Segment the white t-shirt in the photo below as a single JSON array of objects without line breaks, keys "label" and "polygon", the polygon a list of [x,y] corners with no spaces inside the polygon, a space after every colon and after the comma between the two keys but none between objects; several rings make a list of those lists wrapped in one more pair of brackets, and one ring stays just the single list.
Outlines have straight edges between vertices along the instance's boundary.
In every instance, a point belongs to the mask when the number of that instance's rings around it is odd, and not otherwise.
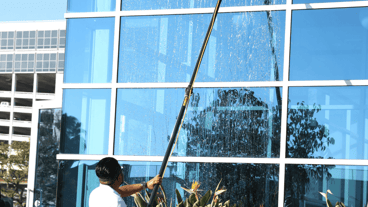
[{"label": "white t-shirt", "polygon": [[126,205],[124,201],[116,191],[108,185],[100,184],[100,186],[93,190],[90,195],[89,200],[89,207],[126,207]]}]

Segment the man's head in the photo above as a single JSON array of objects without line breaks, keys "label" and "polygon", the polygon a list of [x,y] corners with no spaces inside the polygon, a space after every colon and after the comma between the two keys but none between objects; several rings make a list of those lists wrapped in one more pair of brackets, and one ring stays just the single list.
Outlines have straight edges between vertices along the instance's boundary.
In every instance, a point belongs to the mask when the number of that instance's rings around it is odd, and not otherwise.
[{"label": "man's head", "polygon": [[[121,170],[121,166],[119,164],[117,160],[111,157],[106,157],[99,161],[97,165],[95,170],[96,172],[96,174],[102,184],[111,185],[115,183],[115,181],[122,182],[118,184],[120,185],[123,181],[123,175]],[[120,175],[122,176],[120,181],[119,177]]]}]

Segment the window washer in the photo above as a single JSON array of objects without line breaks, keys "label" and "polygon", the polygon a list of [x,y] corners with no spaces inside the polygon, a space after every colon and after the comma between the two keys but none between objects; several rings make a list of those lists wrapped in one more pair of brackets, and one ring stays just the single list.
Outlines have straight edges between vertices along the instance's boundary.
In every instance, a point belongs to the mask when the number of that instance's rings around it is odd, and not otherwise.
[{"label": "window washer", "polygon": [[90,195],[89,202],[89,207],[126,207],[126,205],[122,198],[129,196],[147,188],[152,190],[155,184],[162,184],[162,178],[158,176],[158,175],[146,183],[120,186],[124,181],[124,175],[122,174],[121,167],[116,159],[110,157],[106,157],[99,161],[97,165],[95,170],[100,182],[100,186],[93,190]]}]

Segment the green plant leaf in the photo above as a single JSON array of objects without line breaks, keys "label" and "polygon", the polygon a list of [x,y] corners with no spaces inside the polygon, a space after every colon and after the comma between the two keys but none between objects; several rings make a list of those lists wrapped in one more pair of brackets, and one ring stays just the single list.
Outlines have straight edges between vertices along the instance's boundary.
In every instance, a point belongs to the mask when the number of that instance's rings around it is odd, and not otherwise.
[{"label": "green plant leaf", "polygon": [[166,206],[167,200],[166,194],[162,185],[160,185],[160,188],[162,192],[164,198],[164,202]]},{"label": "green plant leaf", "polygon": [[197,201],[193,204],[193,207],[199,207],[200,205],[199,206],[200,201],[199,200]]},{"label": "green plant leaf", "polygon": [[230,200],[229,200],[225,202],[224,206],[229,207],[230,207]]},{"label": "green plant leaf", "polygon": [[133,194],[132,196],[134,197],[134,201],[137,206],[138,207],[146,207],[147,205],[147,204],[144,200],[140,194]]},{"label": "green plant leaf", "polygon": [[199,206],[205,206],[209,201],[212,195],[212,191],[210,190],[208,190],[204,196],[200,199]]},{"label": "green plant leaf", "polygon": [[175,189],[177,200],[179,204],[182,203],[183,203],[183,201],[179,191],[176,189]]},{"label": "green plant leaf", "polygon": [[192,206],[197,200],[194,193],[190,195],[188,199],[188,204],[189,202]]}]

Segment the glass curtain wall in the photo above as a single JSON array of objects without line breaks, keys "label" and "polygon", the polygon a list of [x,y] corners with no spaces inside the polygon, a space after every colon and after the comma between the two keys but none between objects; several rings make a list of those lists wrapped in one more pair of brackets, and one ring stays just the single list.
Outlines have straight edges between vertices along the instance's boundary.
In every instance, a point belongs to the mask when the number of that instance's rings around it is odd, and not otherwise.
[{"label": "glass curtain wall", "polygon": [[[221,200],[242,206],[291,206],[304,207],[327,206],[320,192],[333,191],[329,198],[333,204],[340,200],[347,206],[362,206],[368,203],[368,84],[367,77],[368,1],[349,2],[320,0],[308,1],[244,1],[224,0],[207,46],[177,143],[164,177],[164,187],[169,198],[175,199],[175,188],[185,197],[189,196],[182,188],[190,188],[193,181],[201,182],[200,190],[215,190],[218,183],[228,190],[221,196]],[[89,193],[99,185],[94,169],[99,159],[110,155],[119,160],[127,183],[131,184],[146,181],[157,175],[184,96],[184,92],[193,70],[217,0],[177,1],[84,0],[68,0],[67,22],[62,130],[59,159],[57,206],[88,206]],[[124,198],[128,206],[135,206],[132,197]]]}]

